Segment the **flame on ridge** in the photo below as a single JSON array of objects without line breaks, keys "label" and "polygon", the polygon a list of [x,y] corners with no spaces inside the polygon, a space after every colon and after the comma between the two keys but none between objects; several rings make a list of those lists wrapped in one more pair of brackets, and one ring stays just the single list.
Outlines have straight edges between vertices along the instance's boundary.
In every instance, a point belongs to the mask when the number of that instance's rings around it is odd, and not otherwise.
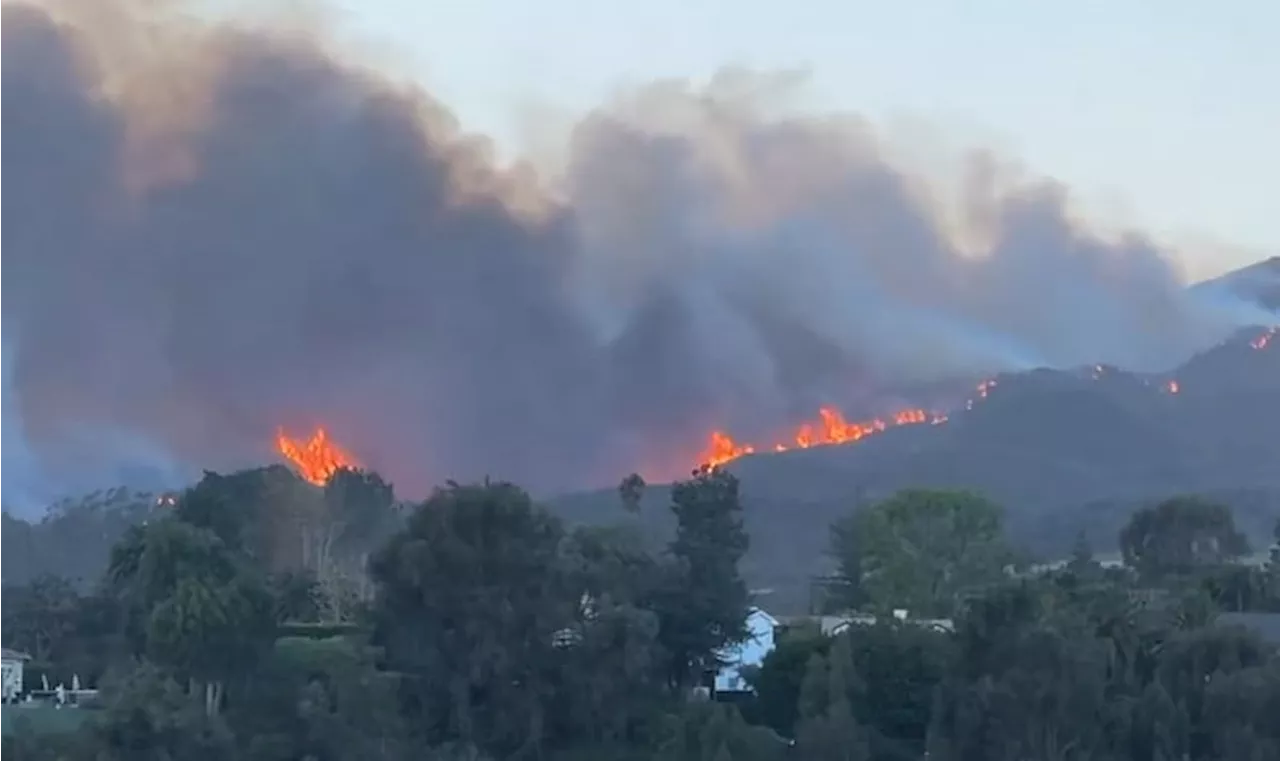
[{"label": "flame on ridge", "polygon": [[[894,427],[927,423],[937,425],[948,421],[948,415],[916,408],[901,410],[886,418],[849,422],[835,407],[821,407],[817,420],[806,421],[794,429],[789,442],[776,442],[771,449],[776,452],[855,442]],[[327,430],[319,426],[308,440],[289,438],[282,429],[277,432],[276,443],[278,452],[295,467],[301,477],[313,484],[323,486],[338,469],[358,467],[357,460],[329,440]],[[698,454],[698,468],[713,468],[757,452],[755,446],[738,442],[724,431],[716,430],[709,435],[706,447]],[[1254,350],[1267,349],[1280,331],[1280,326],[1273,326],[1249,342]],[[987,398],[998,383],[994,378],[978,384],[975,398],[968,399],[964,407],[971,410],[976,402]],[[1181,391],[1179,382],[1175,379],[1164,382],[1163,391],[1175,396]],[[1092,375],[1096,381],[1106,374],[1108,368],[1095,364]]]},{"label": "flame on ridge", "polygon": [[278,430],[276,438],[277,450],[298,472],[303,479],[315,485],[322,486],[326,484],[330,477],[340,469],[358,467],[357,461],[351,456],[331,441],[325,428],[319,426],[309,439],[295,439],[286,435],[283,429]]},{"label": "flame on ridge", "polygon": [[[774,443],[772,451],[779,452],[858,441],[893,427],[922,424],[940,424],[947,421],[947,416],[937,413],[931,413],[919,408],[902,410],[886,418],[879,418],[863,421],[847,421],[839,410],[832,407],[819,408],[819,419],[804,422],[793,431],[789,441]],[[717,430],[711,433],[707,446],[698,456],[699,467],[715,467],[756,452],[755,446],[737,443],[727,432]]]}]

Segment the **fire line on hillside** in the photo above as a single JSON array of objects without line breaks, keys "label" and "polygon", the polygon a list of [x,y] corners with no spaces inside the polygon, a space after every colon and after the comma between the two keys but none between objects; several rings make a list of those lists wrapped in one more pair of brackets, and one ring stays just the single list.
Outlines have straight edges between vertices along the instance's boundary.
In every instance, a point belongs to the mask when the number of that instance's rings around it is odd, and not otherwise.
[{"label": "fire line on hillside", "polygon": [[[788,450],[855,442],[895,427],[925,423],[940,424],[947,422],[948,416],[942,413],[928,413],[920,409],[903,410],[888,418],[850,423],[835,408],[821,408],[819,421],[802,423],[792,435],[792,443],[779,443],[764,451],[784,452]],[[724,431],[716,430],[711,433],[707,444],[698,457],[699,467],[715,467],[757,452],[755,445],[740,443]],[[976,403],[987,398],[997,386],[995,378],[978,383],[975,396],[966,401],[964,408],[971,411]],[[1249,342],[1254,350],[1263,350],[1273,345],[1273,340],[1280,331],[1280,327],[1273,326]],[[1169,379],[1161,385],[1162,392],[1171,395],[1179,395],[1182,387],[1177,379]],[[1106,368],[1097,364],[1092,371],[1093,380],[1098,380],[1106,375]]]},{"label": "fire line on hillside", "polygon": [[[740,443],[724,430],[712,430],[705,446],[695,459],[699,468],[717,467],[760,451],[780,452],[856,442],[897,427],[926,424],[939,425],[948,422],[948,414],[916,408],[903,409],[887,417],[848,422],[841,411],[833,407],[821,407],[817,419],[806,421],[797,426],[785,440],[759,450],[752,444]],[[303,479],[313,484],[323,486],[338,469],[360,467],[356,459],[332,441],[325,427],[318,427],[308,440],[291,438],[283,430],[277,431],[276,449],[298,472]],[[966,401],[963,409],[972,410],[976,403],[987,398],[997,386],[996,379],[989,379],[977,384],[974,396]],[[1280,331],[1280,327],[1271,327],[1250,341],[1249,345],[1257,351],[1280,344],[1274,340]],[[1181,388],[1178,379],[1168,379],[1159,388],[1168,395],[1179,395]],[[1092,370],[1092,378],[1097,381],[1106,375],[1106,368],[1098,364]]]}]

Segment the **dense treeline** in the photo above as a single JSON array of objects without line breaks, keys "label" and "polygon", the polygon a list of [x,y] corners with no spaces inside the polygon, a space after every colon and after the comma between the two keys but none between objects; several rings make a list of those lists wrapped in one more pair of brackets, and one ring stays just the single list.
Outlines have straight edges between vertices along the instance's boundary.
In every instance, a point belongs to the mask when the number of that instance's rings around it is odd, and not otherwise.
[{"label": "dense treeline", "polygon": [[[511,759],[600,760],[934,759],[968,761],[1280,758],[1280,662],[1275,645],[1253,631],[1214,623],[1220,611],[1280,611],[1280,556],[1263,568],[1233,562],[1250,550],[1225,507],[1193,498],[1171,500],[1137,513],[1119,537],[1127,566],[1102,568],[1083,540],[1066,566],[1033,572],[1005,538],[1001,510],[976,494],[910,490],[851,514],[833,526],[831,552],[841,571],[823,602],[829,610],[878,613],[878,623],[852,626],[831,637],[807,621],[786,627],[763,665],[749,674],[755,694],[731,703],[705,700],[701,691],[725,647],[744,639],[752,597],[738,570],[748,546],[736,480],[723,470],[699,473],[670,491],[677,531],[659,553],[624,529],[568,527],[511,483],[448,484],[420,505],[398,505],[389,486],[374,474],[342,470],[321,490],[275,467],[206,478],[120,535],[101,579],[87,586],[47,575],[4,590],[4,645],[31,653],[27,680],[69,683],[72,673],[102,689],[78,730],[50,734],[23,720],[4,740],[6,759],[249,759]],[[644,483],[632,476],[618,488],[622,509],[639,510]],[[932,628],[884,614],[898,608],[955,624]]]}]

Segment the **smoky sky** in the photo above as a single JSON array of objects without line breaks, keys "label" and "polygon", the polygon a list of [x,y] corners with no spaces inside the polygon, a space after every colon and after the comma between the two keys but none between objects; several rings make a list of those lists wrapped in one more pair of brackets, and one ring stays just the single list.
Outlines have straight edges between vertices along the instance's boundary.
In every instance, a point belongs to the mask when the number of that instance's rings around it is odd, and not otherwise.
[{"label": "smoky sky", "polygon": [[[1020,367],[1104,362],[1138,368],[1168,367],[1222,334],[1237,316],[1190,301],[1163,251],[1139,234],[1105,239],[1072,218],[1067,191],[1052,180],[1010,178],[988,154],[966,159],[959,203],[943,204],[936,184],[894,163],[869,125],[853,116],[797,113],[773,102],[787,78],[728,69],[709,83],[654,82],[601,105],[566,133],[564,160],[549,170],[495,164],[483,136],[467,134],[431,95],[380,75],[295,29],[201,25],[164,16],[172,4],[101,2],[89,16],[11,2],[3,7],[3,325],[5,348],[5,481],[55,489],[111,484],[129,474],[243,466],[268,460],[277,426],[302,434],[318,424],[411,495],[442,480],[492,474],[547,491],[610,482],[633,470],[671,476],[687,463],[713,425],[749,432],[777,429],[834,402],[856,416],[902,400],[913,384]],[[123,40],[145,40],[142,54]]]}]

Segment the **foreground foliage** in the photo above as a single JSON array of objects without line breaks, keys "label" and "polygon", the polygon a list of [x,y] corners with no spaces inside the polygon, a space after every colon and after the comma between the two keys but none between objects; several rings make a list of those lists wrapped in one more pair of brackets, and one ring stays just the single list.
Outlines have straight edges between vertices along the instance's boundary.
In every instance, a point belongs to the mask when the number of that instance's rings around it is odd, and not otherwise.
[{"label": "foreground foliage", "polygon": [[[373,474],[344,472],[322,490],[272,468],[207,478],[144,523],[122,532],[104,577],[87,589],[50,576],[4,590],[4,644],[33,654],[32,672],[66,684],[72,672],[102,690],[78,729],[48,734],[20,721],[4,740],[5,758],[240,760],[551,759],[565,761],[902,760],[970,761],[1174,759],[1280,759],[1280,657],[1256,632],[1212,623],[1221,610],[1262,611],[1280,609],[1278,566],[1252,569],[1231,562],[1242,549],[1227,509],[1182,499],[1137,514],[1121,538],[1134,569],[1103,569],[1083,541],[1066,567],[1036,575],[1016,572],[1016,555],[1005,543],[1000,510],[976,495],[910,490],[850,516],[833,527],[833,552],[843,572],[847,601],[882,616],[832,636],[802,622],[783,628],[764,665],[751,674],[756,694],[733,703],[699,701],[697,690],[718,667],[725,647],[743,639],[750,598],[738,568],[747,546],[736,479],[720,470],[699,473],[670,492],[676,529],[668,546],[655,552],[625,529],[567,527],[511,483],[451,484],[400,513],[388,485]],[[883,615],[899,607],[954,620],[953,631]],[[641,510],[642,481],[632,478],[618,492],[626,511]]]}]

